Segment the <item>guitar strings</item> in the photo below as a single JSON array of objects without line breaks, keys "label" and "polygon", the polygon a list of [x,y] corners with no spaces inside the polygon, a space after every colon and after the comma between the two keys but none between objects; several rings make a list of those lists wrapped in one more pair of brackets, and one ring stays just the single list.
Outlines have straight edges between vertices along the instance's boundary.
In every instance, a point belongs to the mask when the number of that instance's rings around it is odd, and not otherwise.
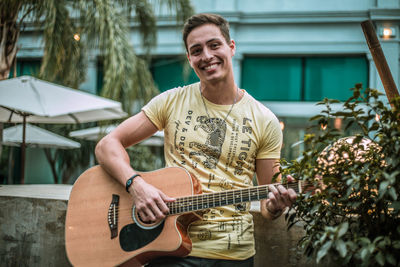
[{"label": "guitar strings", "polygon": [[[245,202],[249,202],[267,198],[269,192],[268,185],[260,185],[262,186],[249,187],[249,188],[218,192],[219,193],[211,193],[188,196],[177,198],[175,202],[165,203],[170,210],[170,214],[175,214],[184,213],[221,206],[228,205],[236,204]],[[275,185],[282,185],[289,189],[290,188],[299,193],[299,186],[305,188],[311,184],[309,182],[305,182],[301,184],[296,183],[284,184],[272,184]],[[131,209],[119,209],[120,211],[129,210],[133,210]],[[223,197],[221,200],[221,195]]]},{"label": "guitar strings", "polygon": [[[189,211],[193,211],[205,209],[220,206],[240,203],[258,200],[267,198],[268,193],[268,185],[262,185],[264,186],[252,187],[244,189],[240,189],[231,191],[226,191],[217,193],[203,194],[179,198],[176,202],[167,203],[167,206],[172,210],[171,214],[184,213]],[[298,184],[283,184],[283,186],[293,189],[298,193]],[[257,192],[257,197],[253,199],[250,197],[255,194],[254,192]],[[220,197],[222,195],[226,195],[226,198],[221,200]],[[210,202],[214,204],[206,205]],[[260,195],[260,188],[261,190],[261,198]],[[278,183],[273,185],[279,185]],[[303,185],[302,186],[306,185],[306,183]],[[199,209],[199,205],[201,206]],[[197,208],[193,207],[197,206]]]}]

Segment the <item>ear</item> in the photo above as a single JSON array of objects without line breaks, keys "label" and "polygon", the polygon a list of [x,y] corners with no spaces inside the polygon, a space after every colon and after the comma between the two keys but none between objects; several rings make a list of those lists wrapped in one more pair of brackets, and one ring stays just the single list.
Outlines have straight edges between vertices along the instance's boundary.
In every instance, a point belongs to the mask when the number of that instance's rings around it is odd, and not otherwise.
[{"label": "ear", "polygon": [[231,50],[231,56],[233,57],[235,54],[236,49],[236,45],[234,40],[231,40],[230,44],[229,45],[229,46]]},{"label": "ear", "polygon": [[186,56],[191,67],[193,68],[191,60],[188,52],[186,52]]}]

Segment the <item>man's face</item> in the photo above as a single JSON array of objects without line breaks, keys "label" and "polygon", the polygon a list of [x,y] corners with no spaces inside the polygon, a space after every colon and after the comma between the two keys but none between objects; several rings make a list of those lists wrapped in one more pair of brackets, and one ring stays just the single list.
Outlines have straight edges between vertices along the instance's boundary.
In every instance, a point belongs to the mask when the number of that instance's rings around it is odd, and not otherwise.
[{"label": "man's face", "polygon": [[221,33],[219,28],[212,24],[207,24],[200,26],[191,31],[187,38],[187,47],[188,51],[187,56],[190,64],[201,81],[205,83],[222,81],[230,76],[233,78],[232,63],[232,57],[235,53],[235,44],[233,40],[228,44]]}]

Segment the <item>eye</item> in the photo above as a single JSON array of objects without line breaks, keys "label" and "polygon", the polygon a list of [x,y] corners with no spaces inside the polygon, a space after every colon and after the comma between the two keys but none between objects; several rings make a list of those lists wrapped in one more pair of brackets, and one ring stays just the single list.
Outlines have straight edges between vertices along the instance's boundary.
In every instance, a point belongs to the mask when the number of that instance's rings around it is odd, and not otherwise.
[{"label": "eye", "polygon": [[201,49],[199,48],[194,48],[196,49],[192,49],[190,53],[192,54],[190,55],[199,55],[201,53]]},{"label": "eye", "polygon": [[217,42],[213,42],[215,43],[211,43],[210,47],[212,48],[210,49],[216,49],[220,47],[220,44]]}]

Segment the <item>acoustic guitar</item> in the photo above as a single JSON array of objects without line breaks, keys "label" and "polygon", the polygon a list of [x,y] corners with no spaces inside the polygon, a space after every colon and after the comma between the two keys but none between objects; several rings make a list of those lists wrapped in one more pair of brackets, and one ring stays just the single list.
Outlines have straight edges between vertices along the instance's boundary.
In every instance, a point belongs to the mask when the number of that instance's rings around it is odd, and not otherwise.
[{"label": "acoustic guitar", "polygon": [[[87,170],[78,178],[73,187],[69,199],[65,227],[65,238],[67,255],[72,265],[77,266],[141,266],[153,259],[162,256],[185,256],[189,254],[192,246],[187,231],[189,224],[198,219],[195,212],[200,212],[210,208],[254,201],[267,198],[269,190],[267,185],[251,187],[243,189],[223,191],[217,193],[201,194],[201,189],[197,179],[186,170],[179,167],[170,167],[150,172],[140,173],[144,180],[162,191],[169,196],[176,198],[176,202],[166,203],[170,211],[169,215],[163,220],[153,223],[146,223],[142,221],[137,213],[131,196],[117,180],[111,177],[98,165]],[[286,185],[298,192],[302,190],[299,182]]]}]

